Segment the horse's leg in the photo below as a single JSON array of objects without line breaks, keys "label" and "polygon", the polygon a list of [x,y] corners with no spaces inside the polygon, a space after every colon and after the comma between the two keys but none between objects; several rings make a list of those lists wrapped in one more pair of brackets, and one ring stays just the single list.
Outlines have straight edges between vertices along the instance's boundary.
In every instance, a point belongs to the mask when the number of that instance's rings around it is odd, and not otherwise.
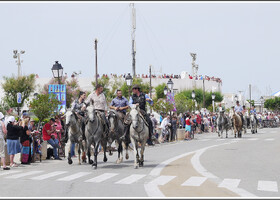
[{"label": "horse's leg", "polygon": [[104,157],[103,160],[104,162],[108,162],[106,161],[108,160],[106,156],[107,146],[107,141],[101,141],[103,148]]},{"label": "horse's leg", "polygon": [[98,150],[100,142],[96,142],[98,143],[95,143],[94,148],[94,160],[92,164],[93,169],[97,169],[97,160]]},{"label": "horse's leg", "polygon": [[118,158],[116,162],[118,164],[120,164],[123,160],[123,150],[122,146],[121,141],[120,142],[116,142],[118,151]]},{"label": "horse's leg", "polygon": [[138,164],[137,160],[138,151],[137,153],[137,148],[136,144],[137,146],[137,141],[135,141],[135,140],[131,138],[131,142],[133,147],[134,153],[134,167],[136,170],[139,166],[139,162]]},{"label": "horse's leg", "polygon": [[70,144],[68,152],[68,164],[72,164],[73,162],[71,158],[71,150],[72,142],[70,142]]},{"label": "horse's leg", "polygon": [[78,155],[79,165],[81,165],[81,157],[80,159],[81,153],[81,142],[79,142],[78,149]]},{"label": "horse's leg", "polygon": [[139,161],[139,167],[143,167],[144,163],[144,157],[145,143],[146,142],[142,141],[140,155],[141,153],[141,157]]},{"label": "horse's leg", "polygon": [[124,158],[129,159],[128,148],[129,148],[129,144],[130,143],[126,142],[121,143],[123,144],[123,150],[125,147],[126,153],[126,157]]},{"label": "horse's leg", "polygon": [[88,162],[89,164],[93,164],[93,160],[90,159],[91,155],[91,143],[89,143],[87,144],[87,148]]}]

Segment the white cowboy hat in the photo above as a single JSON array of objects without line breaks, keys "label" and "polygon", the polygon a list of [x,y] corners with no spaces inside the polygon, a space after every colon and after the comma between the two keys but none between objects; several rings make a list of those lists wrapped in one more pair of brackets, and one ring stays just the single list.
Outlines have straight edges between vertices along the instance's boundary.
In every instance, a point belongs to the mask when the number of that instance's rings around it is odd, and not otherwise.
[{"label": "white cowboy hat", "polygon": [[15,117],[14,116],[10,116],[8,119],[8,122],[12,122],[12,124],[15,120]]}]

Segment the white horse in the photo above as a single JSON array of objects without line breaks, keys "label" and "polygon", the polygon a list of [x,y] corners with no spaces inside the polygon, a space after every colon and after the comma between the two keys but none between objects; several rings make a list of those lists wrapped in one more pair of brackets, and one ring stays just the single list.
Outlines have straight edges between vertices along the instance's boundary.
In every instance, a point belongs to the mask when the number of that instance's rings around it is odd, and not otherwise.
[{"label": "white horse", "polygon": [[[92,166],[95,170],[97,167],[97,159],[99,144],[101,143],[102,148],[103,146],[104,155],[103,162],[107,162],[106,152],[107,142],[105,134],[105,129],[102,123],[102,117],[98,114],[96,112],[93,105],[91,105],[86,108],[87,118],[88,116],[85,129],[85,134],[87,141],[87,152],[89,164],[92,164]],[[90,160],[91,154],[91,145],[95,146],[94,147],[94,161]]]},{"label": "white horse", "polygon": [[110,148],[113,141],[115,141],[117,149],[118,149],[118,158],[116,162],[116,163],[120,164],[123,160],[123,149],[126,149],[126,159],[130,158],[129,157],[128,152],[128,147],[129,143],[126,143],[126,144],[120,140],[120,137],[123,135],[124,131],[124,125],[119,115],[119,113],[114,110],[110,110],[109,113],[108,117],[109,125],[109,136],[108,143]]},{"label": "white horse", "polygon": [[65,114],[66,118],[66,124],[65,122],[66,128],[69,128],[68,132],[70,135],[70,142],[71,142],[68,153],[68,163],[70,164],[74,163],[72,162],[70,150],[73,143],[78,144],[78,151],[79,157],[78,155],[79,163],[80,164],[81,164],[81,160],[80,157],[81,153],[81,149],[82,147],[83,154],[82,158],[83,162],[86,162],[86,152],[85,154],[86,140],[85,142],[84,140],[85,144],[84,146],[83,142],[82,126],[78,121],[78,117],[75,113],[75,112],[71,110],[67,110]]},{"label": "white horse", "polygon": [[252,134],[257,133],[257,122],[255,117],[254,114],[251,114],[250,116],[250,120],[251,130]]},{"label": "white horse", "polygon": [[[132,122],[130,128],[130,139],[133,147],[134,153],[134,168],[142,167],[144,163],[144,155],[145,145],[147,140],[149,136],[149,130],[148,125],[145,121],[143,117],[140,112],[138,105],[134,104],[133,104],[131,108],[131,110],[129,114],[131,117]],[[141,145],[141,149],[140,154],[141,154],[141,158],[139,160],[138,147],[138,141]]]}]

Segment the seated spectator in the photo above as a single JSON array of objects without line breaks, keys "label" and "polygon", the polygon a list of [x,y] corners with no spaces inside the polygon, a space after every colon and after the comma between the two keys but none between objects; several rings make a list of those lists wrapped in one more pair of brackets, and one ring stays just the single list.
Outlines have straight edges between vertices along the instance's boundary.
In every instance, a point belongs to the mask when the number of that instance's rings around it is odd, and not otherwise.
[{"label": "seated spectator", "polygon": [[43,133],[43,140],[48,142],[53,148],[53,154],[56,160],[62,160],[58,155],[57,148],[59,148],[59,141],[53,137],[50,136],[55,133],[56,133],[56,129],[54,125],[55,121],[55,119],[53,118],[51,118],[48,123],[47,123],[44,125],[42,133]]}]

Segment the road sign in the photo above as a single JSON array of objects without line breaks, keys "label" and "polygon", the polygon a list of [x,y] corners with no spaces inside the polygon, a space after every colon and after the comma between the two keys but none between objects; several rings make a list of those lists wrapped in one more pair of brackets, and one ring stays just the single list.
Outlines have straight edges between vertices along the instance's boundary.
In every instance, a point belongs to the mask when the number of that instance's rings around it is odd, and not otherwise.
[{"label": "road sign", "polygon": [[21,93],[17,93],[17,103],[21,103],[22,99],[22,97]]},{"label": "road sign", "polygon": [[49,85],[49,94],[55,94],[57,99],[61,102],[60,106],[59,104],[57,109],[60,113],[64,114],[66,110],[66,86],[65,84],[61,84],[55,85],[56,84],[53,84]]}]

